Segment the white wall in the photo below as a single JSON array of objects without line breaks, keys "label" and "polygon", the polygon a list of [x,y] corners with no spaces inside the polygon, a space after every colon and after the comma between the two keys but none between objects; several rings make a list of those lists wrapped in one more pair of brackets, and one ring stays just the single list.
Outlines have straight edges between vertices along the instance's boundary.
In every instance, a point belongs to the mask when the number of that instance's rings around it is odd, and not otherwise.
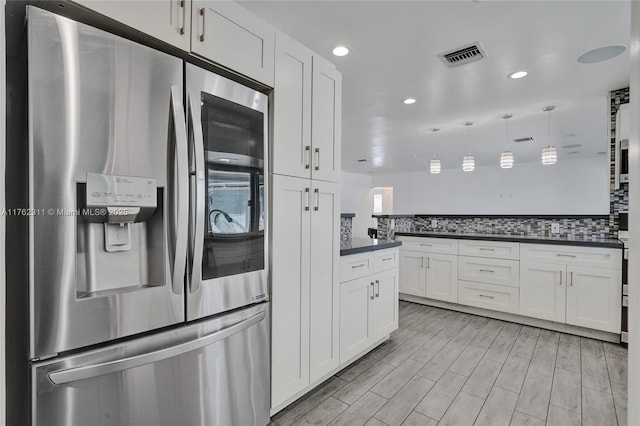
[{"label": "white wall", "polygon": [[539,163],[518,164],[512,169],[501,169],[497,166],[493,167],[481,167],[472,172],[464,172],[460,169],[443,170],[441,174],[433,175],[427,171],[373,176],[373,186],[392,186],[394,194],[393,214],[609,214],[609,172],[603,165],[602,159],[583,159],[581,160],[561,160],[554,166],[544,166]]},{"label": "white wall", "polygon": [[630,44],[631,66],[630,92],[631,114],[631,127],[629,145],[630,197],[629,238],[630,245],[628,263],[629,302],[628,319],[629,331],[628,372],[628,425],[640,425],[640,370],[640,208],[640,3],[633,1],[631,7],[631,37]]},{"label": "white wall", "polygon": [[341,194],[342,204],[341,211],[344,213],[355,213],[353,220],[353,237],[368,237],[367,232],[367,228],[372,227],[373,202],[371,198],[372,180],[370,175],[342,172],[341,177]]}]

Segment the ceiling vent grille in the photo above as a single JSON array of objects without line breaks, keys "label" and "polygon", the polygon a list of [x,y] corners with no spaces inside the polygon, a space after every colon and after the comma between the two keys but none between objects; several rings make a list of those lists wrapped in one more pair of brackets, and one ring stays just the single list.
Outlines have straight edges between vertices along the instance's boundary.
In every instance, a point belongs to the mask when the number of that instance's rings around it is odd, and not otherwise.
[{"label": "ceiling vent grille", "polygon": [[479,42],[471,44],[455,50],[456,51],[445,52],[438,55],[443,62],[450,68],[456,67],[484,59],[487,55]]},{"label": "ceiling vent grille", "polygon": [[518,143],[529,142],[533,141],[533,137],[521,137],[523,138],[519,138],[513,139],[513,142]]}]

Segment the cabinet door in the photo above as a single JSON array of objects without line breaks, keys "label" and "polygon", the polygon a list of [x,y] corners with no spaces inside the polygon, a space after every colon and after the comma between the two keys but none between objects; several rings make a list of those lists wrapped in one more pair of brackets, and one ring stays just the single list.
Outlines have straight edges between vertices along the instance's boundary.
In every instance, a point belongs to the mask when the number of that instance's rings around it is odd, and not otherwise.
[{"label": "cabinet door", "polygon": [[571,266],[567,268],[569,285],[567,289],[567,306],[566,321],[570,324],[616,333],[621,333],[621,270],[615,270],[577,266]]},{"label": "cabinet door", "polygon": [[74,0],[78,4],[124,24],[185,51],[190,51],[190,21],[189,12],[191,8],[191,0],[163,0],[151,2],[142,0],[130,1],[93,0]]},{"label": "cabinet door", "polygon": [[358,279],[340,284],[340,362],[346,362],[369,347],[373,340],[372,336],[370,320],[370,310],[373,306],[372,302],[375,297],[374,292],[374,283],[371,276]]},{"label": "cabinet door", "polygon": [[417,252],[405,250],[400,250],[400,264],[399,273],[400,283],[399,292],[401,293],[425,297],[425,254],[421,252]]},{"label": "cabinet door", "polygon": [[310,50],[281,33],[277,33],[276,38],[274,109],[274,135],[272,147],[272,173],[309,178],[311,173],[311,100],[312,55]]},{"label": "cabinet door", "polygon": [[339,366],[339,328],[338,319],[340,256],[340,185],[335,183],[312,181],[311,204],[311,243],[310,310],[310,381],[313,382]]},{"label": "cabinet door", "polygon": [[528,316],[552,321],[565,322],[566,290],[567,281],[566,266],[549,263],[523,263],[521,265],[520,292],[520,314]]},{"label": "cabinet door", "polygon": [[373,308],[370,313],[371,317],[372,337],[372,342],[382,338],[398,328],[398,268],[379,273],[371,277],[374,283],[374,291]]},{"label": "cabinet door", "polygon": [[309,385],[309,339],[310,243],[310,180],[273,175],[272,194],[273,205],[271,246],[273,250],[271,268],[272,338],[272,406],[277,406]]},{"label": "cabinet door", "polygon": [[457,290],[458,286],[457,284],[458,274],[457,255],[439,254],[428,253],[426,256],[426,297],[434,299],[457,303],[458,299]]},{"label": "cabinet door", "polygon": [[274,49],[275,29],[233,1],[193,0],[192,14],[191,51],[196,54],[272,87],[274,78]]},{"label": "cabinet door", "polygon": [[340,182],[341,164],[341,122],[342,80],[341,75],[332,64],[317,56],[313,56],[312,87],[312,179]]}]

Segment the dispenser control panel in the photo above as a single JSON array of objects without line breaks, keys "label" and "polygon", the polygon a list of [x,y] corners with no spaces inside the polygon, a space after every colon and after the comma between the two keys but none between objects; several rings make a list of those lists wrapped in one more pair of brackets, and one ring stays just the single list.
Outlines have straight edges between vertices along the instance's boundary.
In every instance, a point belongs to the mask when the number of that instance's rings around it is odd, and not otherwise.
[{"label": "dispenser control panel", "polygon": [[140,207],[157,208],[157,188],[156,179],[145,177],[137,177],[114,175],[87,173],[86,192],[86,202],[88,207]]}]

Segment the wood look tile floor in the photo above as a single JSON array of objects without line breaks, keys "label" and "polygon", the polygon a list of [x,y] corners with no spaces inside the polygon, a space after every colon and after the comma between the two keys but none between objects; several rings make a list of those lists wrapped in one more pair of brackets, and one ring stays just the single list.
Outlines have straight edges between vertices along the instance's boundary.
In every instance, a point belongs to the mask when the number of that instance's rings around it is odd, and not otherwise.
[{"label": "wood look tile floor", "polygon": [[386,342],[355,363],[340,372],[272,418],[271,425],[346,425],[350,426],[443,425],[461,426],[470,425],[592,425],[597,426],[626,425],[627,393],[627,350],[622,346],[532,327],[400,301],[400,326]]}]

